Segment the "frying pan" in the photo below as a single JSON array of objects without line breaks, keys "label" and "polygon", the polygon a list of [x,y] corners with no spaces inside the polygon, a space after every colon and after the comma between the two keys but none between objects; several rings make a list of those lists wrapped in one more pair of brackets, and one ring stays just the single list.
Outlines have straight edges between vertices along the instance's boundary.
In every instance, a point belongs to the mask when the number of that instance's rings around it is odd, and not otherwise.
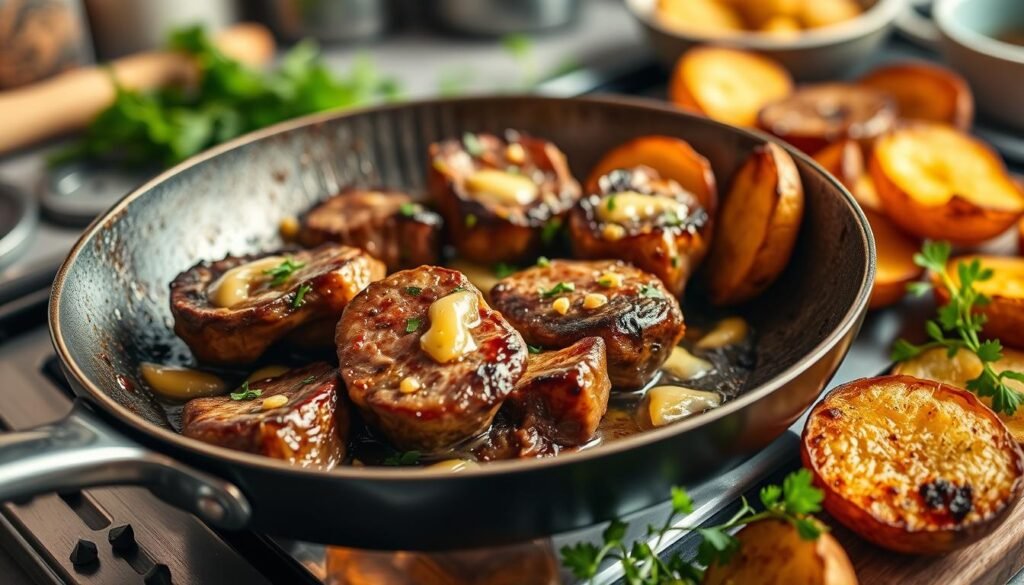
[{"label": "frying pan", "polygon": [[139,382],[139,363],[188,360],[188,349],[172,334],[167,283],[196,261],[280,247],[277,224],[347,185],[388,185],[423,191],[427,145],[469,131],[499,132],[512,127],[552,140],[568,154],[574,173],[581,178],[606,150],[640,134],[665,134],[684,138],[708,158],[723,185],[755,146],[771,138],[640,100],[485,97],[412,103],[304,118],[248,135],[180,164],[133,191],[85,230],[55,279],[49,310],[52,342],[79,400],[69,416],[51,426],[0,436],[0,500],[56,489],[127,483],[146,485],[160,497],[224,529],[251,528],[284,537],[365,548],[435,550],[504,544],[577,529],[663,502],[671,485],[698,482],[777,437],[813,402],[838,367],[860,326],[874,272],[874,248],[867,222],[847,191],[806,157],[785,146],[796,161],[806,190],[806,211],[795,254],[777,284],[742,311],[757,333],[757,363],[741,396],[708,413],[583,452],[546,459],[496,462],[458,475],[430,469],[341,467],[329,472],[297,468],[276,460],[205,444],[176,434],[166,412]]}]

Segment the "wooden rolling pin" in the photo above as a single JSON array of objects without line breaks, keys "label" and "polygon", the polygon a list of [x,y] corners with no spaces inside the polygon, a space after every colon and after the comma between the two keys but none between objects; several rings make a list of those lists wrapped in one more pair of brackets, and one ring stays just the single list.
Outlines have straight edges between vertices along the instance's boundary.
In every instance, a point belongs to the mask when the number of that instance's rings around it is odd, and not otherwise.
[{"label": "wooden rolling pin", "polygon": [[[38,83],[0,93],[0,154],[8,151],[85,127],[95,116],[112,103],[115,95],[109,72],[103,67],[90,67],[68,71]],[[123,87],[142,90],[157,88],[176,83],[185,83],[196,78],[196,67],[188,56],[172,52],[147,52],[118,59],[107,64]],[[265,27],[255,24],[239,24],[223,31],[214,38],[215,43],[226,55],[253,66],[263,65],[271,60],[276,49],[273,37]]]}]

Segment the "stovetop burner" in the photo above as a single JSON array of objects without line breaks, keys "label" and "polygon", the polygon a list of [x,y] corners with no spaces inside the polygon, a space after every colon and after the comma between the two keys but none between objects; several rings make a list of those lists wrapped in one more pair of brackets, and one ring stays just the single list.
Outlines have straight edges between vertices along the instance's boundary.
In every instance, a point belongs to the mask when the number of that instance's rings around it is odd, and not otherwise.
[{"label": "stovetop burner", "polygon": [[27,245],[38,222],[37,207],[33,199],[9,185],[0,183],[0,268],[7,266],[15,260]]}]

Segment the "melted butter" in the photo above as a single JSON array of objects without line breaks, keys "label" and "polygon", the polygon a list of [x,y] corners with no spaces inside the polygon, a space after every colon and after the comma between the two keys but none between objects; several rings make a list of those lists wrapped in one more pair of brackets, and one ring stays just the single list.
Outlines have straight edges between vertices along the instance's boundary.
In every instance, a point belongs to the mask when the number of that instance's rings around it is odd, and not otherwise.
[{"label": "melted butter", "polygon": [[662,369],[672,375],[680,379],[687,380],[695,379],[703,376],[709,373],[714,369],[714,365],[708,361],[693,355],[684,348],[676,346],[673,350],[670,356],[663,365]]},{"label": "melted butter", "polygon": [[265,280],[267,276],[263,271],[276,267],[286,260],[282,256],[271,256],[232,268],[226,272],[210,286],[208,293],[209,300],[215,307],[230,308],[248,299],[253,286]]},{"label": "melted butter", "polygon": [[431,304],[428,313],[430,327],[420,338],[420,347],[438,363],[448,363],[478,348],[470,330],[479,325],[479,296],[473,291],[459,291],[441,298]]},{"label": "melted butter", "polygon": [[716,324],[714,328],[703,337],[695,344],[697,348],[704,349],[714,349],[737,344],[745,340],[749,332],[749,327],[745,320],[739,317],[728,317]]},{"label": "melted butter", "polygon": [[426,469],[434,469],[456,473],[462,472],[479,467],[478,463],[472,460],[456,459],[447,459],[427,466]]},{"label": "melted butter", "polygon": [[604,222],[627,223],[634,221],[648,221],[670,213],[681,219],[689,216],[690,210],[688,206],[671,197],[643,194],[633,191],[626,191],[605,196],[601,199],[597,209],[597,217]]},{"label": "melted butter", "polygon": [[253,382],[277,377],[291,370],[291,368],[281,365],[267,365],[256,370],[249,375],[245,380],[249,382]]},{"label": "melted butter", "polygon": [[193,398],[219,395],[226,391],[227,385],[222,379],[215,375],[200,371],[182,367],[168,366],[143,362],[140,367],[142,377],[151,390],[160,395],[173,400],[188,400]]},{"label": "melted butter", "polygon": [[482,169],[467,177],[465,183],[468,190],[476,199],[501,205],[525,205],[531,203],[538,197],[539,191],[537,185],[527,177],[520,175],[494,169]]},{"label": "melted butter", "polygon": [[679,386],[665,385],[652,388],[647,392],[644,400],[641,404],[641,419],[654,427],[659,427],[684,418],[720,406],[722,399],[717,393],[692,389]]}]

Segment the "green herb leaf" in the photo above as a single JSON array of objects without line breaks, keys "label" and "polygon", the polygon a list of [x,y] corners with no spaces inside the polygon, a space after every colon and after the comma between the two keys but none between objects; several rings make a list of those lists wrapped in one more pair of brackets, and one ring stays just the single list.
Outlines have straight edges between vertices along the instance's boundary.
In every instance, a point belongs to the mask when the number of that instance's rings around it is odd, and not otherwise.
[{"label": "green herb leaf", "polygon": [[418,330],[422,322],[422,318],[414,317],[412,318],[408,318],[406,322],[405,333],[412,333]]},{"label": "green herb leaf", "polygon": [[976,351],[976,353],[981,360],[985,362],[994,362],[1000,360],[1002,357],[1002,347],[999,340],[987,340],[981,343]]},{"label": "green herb leaf", "polygon": [[800,537],[805,540],[815,540],[820,536],[823,531],[823,526],[818,522],[812,518],[798,518],[792,522]]},{"label": "green herb leaf", "polygon": [[562,222],[561,218],[555,217],[547,221],[544,225],[541,232],[541,237],[542,243],[546,246],[551,245],[560,232],[562,226]]},{"label": "green herb leaf", "polygon": [[536,266],[541,267],[549,267],[551,263],[549,259],[544,256],[540,256],[536,261]]},{"label": "green herb leaf", "polygon": [[610,212],[615,210],[616,204],[616,195],[609,195],[606,200],[606,209]]},{"label": "green herb leaf", "polygon": [[305,297],[312,289],[311,285],[306,284],[302,284],[296,292],[293,300],[291,305],[293,309],[297,309],[305,304]]},{"label": "green herb leaf", "polygon": [[922,296],[932,289],[931,283],[927,282],[913,282],[907,285],[907,289],[908,293],[918,297]]},{"label": "green herb leaf", "polygon": [[383,465],[388,466],[410,466],[418,464],[422,454],[418,451],[411,451],[396,453],[390,456],[383,461]]},{"label": "green herb leaf", "polygon": [[477,135],[469,132],[465,132],[462,137],[462,141],[464,148],[469,155],[475,158],[481,156],[485,150]]},{"label": "green herb leaf", "polygon": [[551,288],[550,289],[541,291],[541,296],[545,298],[549,298],[559,294],[571,292],[575,291],[575,283],[560,281]]},{"label": "green herb leaf", "polygon": [[612,544],[621,543],[625,536],[628,525],[618,519],[612,521],[608,527],[603,532],[602,536],[605,543]]},{"label": "green herb leaf", "polygon": [[535,346],[527,344],[528,352],[531,354],[539,354],[542,352],[542,348],[538,346]]},{"label": "green herb leaf", "polygon": [[677,486],[671,487],[671,500],[673,512],[678,515],[686,515],[692,513],[693,509],[693,503],[691,498],[686,490]]},{"label": "green herb leaf", "polygon": [[232,401],[250,401],[262,396],[262,389],[249,388],[249,382],[245,381],[238,392],[233,392],[229,394]]},{"label": "green herb leaf", "polygon": [[304,385],[307,385],[313,382],[316,378],[314,375],[311,375],[304,379],[300,382]]},{"label": "green herb leaf", "polygon": [[563,546],[560,552],[563,566],[570,570],[575,577],[579,579],[589,579],[595,576],[598,568],[600,551],[594,544],[587,542],[582,542],[572,546]]},{"label": "green herb leaf", "polygon": [[406,293],[412,296],[419,296],[422,292],[422,288],[414,286],[410,286],[405,288]]},{"label": "green herb leaf", "polygon": [[697,533],[702,537],[702,541],[698,547],[697,559],[702,564],[709,566],[713,564],[727,564],[732,557],[739,548],[739,541],[718,527],[696,529]]},{"label": "green herb leaf", "polygon": [[464,219],[465,225],[468,228],[472,228],[476,226],[478,222],[478,217],[474,214],[467,214]]},{"label": "green herb leaf", "polygon": [[503,48],[514,57],[518,59],[524,59],[531,53],[533,44],[530,38],[521,34],[510,34],[502,37],[501,42]]},{"label": "green herb leaf", "polygon": [[641,296],[653,298],[664,298],[663,294],[656,286],[644,284],[640,288],[640,292]]},{"label": "green herb leaf", "polygon": [[276,266],[263,271],[263,273],[271,277],[270,286],[277,287],[283,284],[290,279],[293,273],[306,265],[304,262],[295,262],[290,256]]},{"label": "green herb leaf", "polygon": [[782,496],[782,488],[777,485],[767,485],[762,488],[759,495],[762,505],[766,508],[770,508],[776,505]]},{"label": "green herb leaf", "polygon": [[493,270],[494,274],[497,278],[502,279],[515,273],[519,270],[517,267],[507,263],[503,262],[499,262],[493,266]]},{"label": "green herb leaf", "polygon": [[790,515],[805,515],[819,512],[824,496],[823,492],[813,486],[813,479],[811,473],[805,468],[790,474],[784,479],[782,489],[785,512]]},{"label": "green herb leaf", "polygon": [[405,202],[399,207],[399,211],[402,216],[407,217],[412,217],[416,214],[418,209],[418,205],[414,203],[410,202]]}]

